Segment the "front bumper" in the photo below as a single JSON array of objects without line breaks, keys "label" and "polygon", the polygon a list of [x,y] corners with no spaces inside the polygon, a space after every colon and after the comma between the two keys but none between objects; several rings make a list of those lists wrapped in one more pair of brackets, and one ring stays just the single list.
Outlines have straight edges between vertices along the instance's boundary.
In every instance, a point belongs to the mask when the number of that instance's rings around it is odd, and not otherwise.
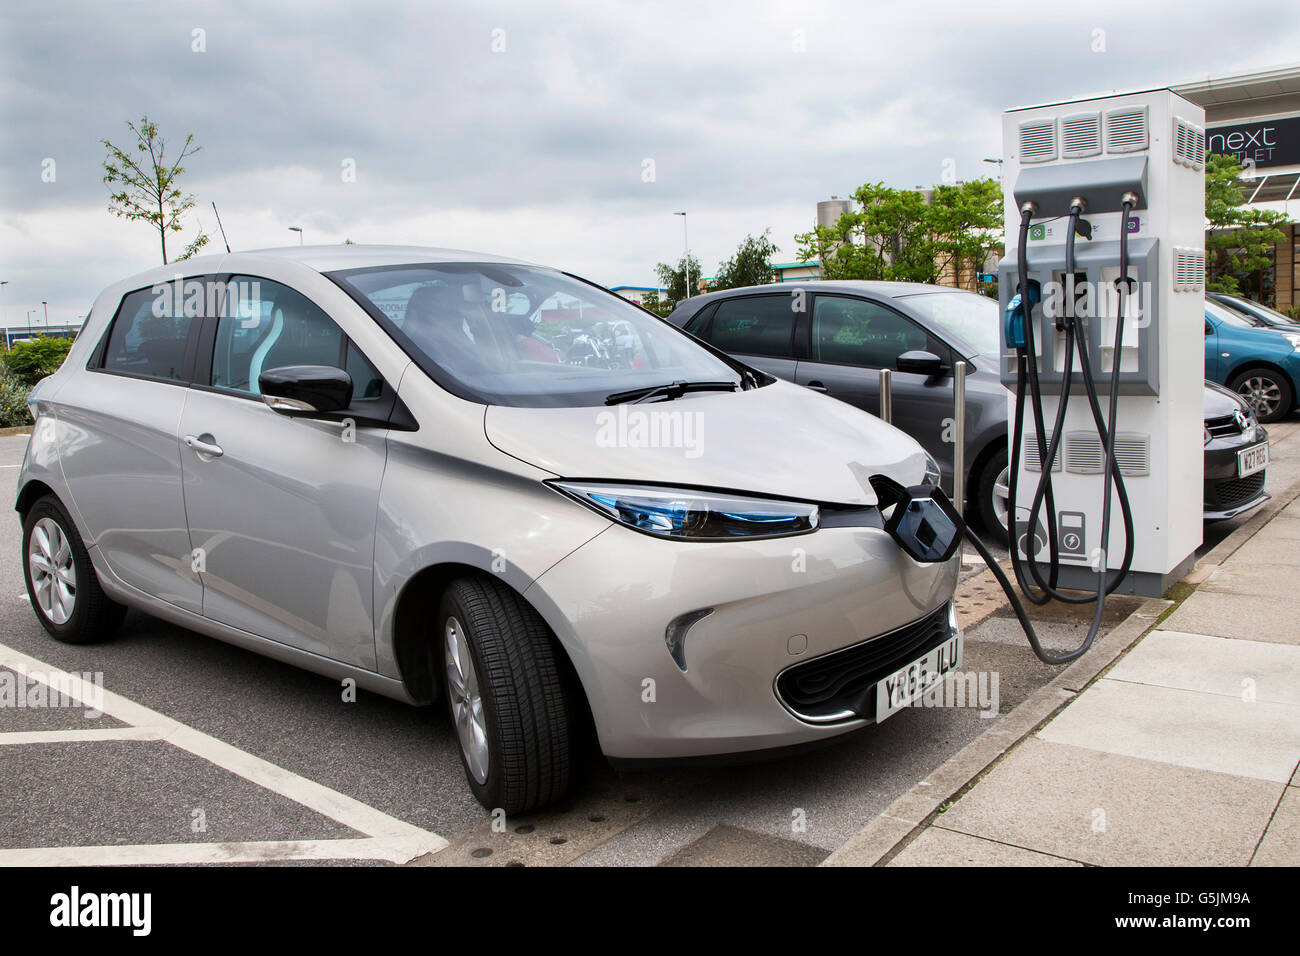
[{"label": "front bumper", "polygon": [[1207,521],[1228,519],[1252,510],[1271,498],[1264,490],[1267,469],[1242,478],[1237,477],[1237,456],[1240,451],[1268,442],[1267,432],[1261,427],[1257,430],[1262,436],[1251,440],[1229,437],[1215,439],[1205,446],[1204,461],[1203,518]]},{"label": "front bumper", "polygon": [[[921,564],[906,556],[882,529],[870,527],[825,527],[811,534],[776,539],[711,543],[665,541],[613,525],[541,576],[524,596],[543,614],[565,647],[586,692],[603,752],[610,758],[628,760],[682,758],[730,754],[815,743],[871,723],[860,716],[820,725],[800,718],[777,696],[778,675],[795,665],[890,634],[939,612],[946,622],[959,570],[959,557],[940,564]],[[672,623],[707,609],[671,649],[665,634]],[[896,662],[899,668],[919,656],[920,651]]]}]

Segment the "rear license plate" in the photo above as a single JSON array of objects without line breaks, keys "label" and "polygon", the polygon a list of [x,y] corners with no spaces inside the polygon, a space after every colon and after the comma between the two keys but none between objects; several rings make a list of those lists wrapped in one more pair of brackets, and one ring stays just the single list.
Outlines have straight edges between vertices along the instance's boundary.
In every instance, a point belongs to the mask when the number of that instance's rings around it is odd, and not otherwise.
[{"label": "rear license plate", "polygon": [[1237,452],[1237,465],[1238,477],[1245,477],[1264,469],[1269,463],[1269,446],[1266,442]]},{"label": "rear license plate", "polygon": [[962,661],[962,636],[957,634],[915,661],[877,683],[876,722],[881,722],[919,698],[930,688],[941,682],[945,674],[960,669]]}]

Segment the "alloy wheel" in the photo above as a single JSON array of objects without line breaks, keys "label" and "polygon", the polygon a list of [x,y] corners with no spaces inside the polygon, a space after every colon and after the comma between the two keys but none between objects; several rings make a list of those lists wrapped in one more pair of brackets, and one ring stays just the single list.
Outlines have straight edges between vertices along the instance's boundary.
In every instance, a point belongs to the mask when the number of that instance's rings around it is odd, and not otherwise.
[{"label": "alloy wheel", "polygon": [[75,609],[77,590],[76,572],[71,545],[59,524],[49,516],[39,520],[32,529],[28,549],[28,566],[36,602],[42,614],[56,625],[63,625],[70,619]]},{"label": "alloy wheel", "polygon": [[486,717],[476,669],[463,627],[455,616],[451,616],[446,621],[444,637],[444,654],[452,714],[464,758],[472,776],[480,784],[484,784],[488,778],[489,762]]},{"label": "alloy wheel", "polygon": [[1282,389],[1276,381],[1261,375],[1253,375],[1239,383],[1237,391],[1252,407],[1259,417],[1266,417],[1275,413],[1279,408],[1282,398]]},{"label": "alloy wheel", "polygon": [[997,476],[992,487],[992,506],[993,512],[999,525],[1004,531],[1008,529],[1008,520],[1010,496],[1009,482],[1010,470],[1008,465]]}]

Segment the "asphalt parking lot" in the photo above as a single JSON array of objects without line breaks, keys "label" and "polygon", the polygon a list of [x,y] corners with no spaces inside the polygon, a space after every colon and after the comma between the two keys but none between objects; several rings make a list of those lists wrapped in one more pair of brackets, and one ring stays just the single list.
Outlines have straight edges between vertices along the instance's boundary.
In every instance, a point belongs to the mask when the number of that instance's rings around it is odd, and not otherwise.
[{"label": "asphalt parking lot", "polygon": [[[0,525],[0,682],[27,689],[39,706],[0,706],[0,864],[271,862],[467,864],[582,864],[818,863],[862,825],[998,719],[975,708],[910,709],[835,746],[794,758],[746,766],[651,773],[614,773],[590,747],[566,804],[524,817],[493,821],[465,787],[454,734],[439,709],[418,709],[362,693],[351,703],[335,683],[132,612],[114,642],[81,648],[51,641],[32,615],[21,577],[18,518],[6,508]],[[1056,673],[1033,657],[1005,607],[983,588],[984,619],[968,628],[964,670],[997,674],[997,713],[1003,715]],[[1280,490],[1300,478],[1300,455],[1289,440],[1300,426],[1294,421],[1271,427],[1275,455],[1267,487]],[[53,670],[87,676],[62,688],[94,706],[71,699],[54,708],[32,678],[60,683]],[[1044,625],[1048,642],[1062,647],[1077,642],[1086,623],[1060,615]],[[16,478],[26,437],[0,437],[0,473]],[[1207,549],[1238,525],[1240,519],[1207,527]],[[1113,601],[1112,624],[1136,602]],[[980,565],[970,564],[965,577],[977,585]]]}]

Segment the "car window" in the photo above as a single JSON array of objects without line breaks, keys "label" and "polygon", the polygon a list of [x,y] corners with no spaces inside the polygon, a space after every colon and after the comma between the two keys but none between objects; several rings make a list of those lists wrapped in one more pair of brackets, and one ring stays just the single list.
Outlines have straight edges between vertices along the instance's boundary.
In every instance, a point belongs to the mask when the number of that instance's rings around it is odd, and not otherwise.
[{"label": "car window", "polygon": [[427,374],[454,393],[476,402],[523,407],[603,406],[607,397],[616,392],[678,381],[739,383],[738,372],[679,329],[646,312],[617,295],[552,270],[514,264],[465,262],[398,265],[330,273],[331,277],[363,305]]},{"label": "car window", "polygon": [[107,370],[172,381],[182,380],[187,340],[193,318],[182,314],[174,314],[173,298],[170,294],[159,295],[152,289],[142,289],[125,296],[111,330],[101,366]]},{"label": "car window", "polygon": [[1205,301],[1205,314],[1220,323],[1242,328],[1251,328],[1256,327],[1254,323],[1239,313],[1210,301]]},{"label": "car window", "polygon": [[796,301],[791,295],[780,294],[724,300],[719,304],[712,319],[709,340],[717,347],[727,352],[756,355],[791,357],[795,314],[792,304]]},{"label": "car window", "polygon": [[998,301],[990,297],[966,291],[947,291],[916,294],[903,297],[902,302],[920,315],[924,324],[940,336],[973,347],[978,354],[997,357],[1000,351],[999,312]]},{"label": "car window", "polygon": [[812,358],[817,361],[871,368],[893,368],[898,356],[908,351],[929,349],[929,337],[920,327],[897,313],[875,303],[859,299],[818,294],[814,300],[812,316]]},{"label": "car window", "polygon": [[352,378],[355,398],[377,397],[382,389],[382,380],[375,369],[349,341],[327,313],[296,291],[274,281],[237,275],[230,280],[218,324],[210,381],[212,386],[255,395],[260,394],[258,383],[262,371],[293,365],[319,365],[344,368]]}]

